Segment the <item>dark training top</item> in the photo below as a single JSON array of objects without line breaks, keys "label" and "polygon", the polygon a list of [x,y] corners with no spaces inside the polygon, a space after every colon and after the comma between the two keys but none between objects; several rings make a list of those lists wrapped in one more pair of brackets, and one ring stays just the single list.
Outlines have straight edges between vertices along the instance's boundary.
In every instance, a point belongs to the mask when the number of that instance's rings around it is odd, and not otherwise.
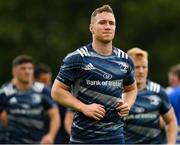
[{"label": "dark training top", "polygon": [[125,125],[126,123],[125,130],[125,142],[128,144],[162,144],[166,143],[166,138],[165,133],[163,129],[160,129],[160,115],[162,115],[166,113],[170,110],[171,106],[169,99],[164,89],[158,84],[154,82],[150,81],[148,81],[146,87],[146,88],[141,91],[139,91],[134,105],[132,107],[128,116],[124,117]]},{"label": "dark training top", "polygon": [[0,109],[2,110],[6,110],[8,114],[8,119],[7,138],[7,143],[40,143],[41,139],[44,134],[45,129],[44,122],[44,117],[47,110],[57,106],[55,102],[51,99],[50,92],[43,84],[35,82],[32,87],[28,90],[26,91],[22,91],[18,89],[11,83],[4,85],[3,86],[0,90]]},{"label": "dark training top", "polygon": [[106,111],[105,117],[99,121],[97,121],[84,115],[84,114],[80,112],[76,112],[73,122],[72,130],[72,134],[70,140],[73,143],[108,143],[113,140],[114,141],[109,143],[118,143],[118,139],[123,137],[123,124],[122,120],[118,115],[116,109],[116,103],[121,97],[124,86],[130,85],[134,83],[134,67],[132,61],[125,52],[117,48],[113,47],[112,55],[108,56],[99,55],[93,49],[91,44],[88,44],[67,55],[63,61],[63,63],[60,68],[59,74],[58,74],[56,79],[69,86],[73,86],[73,95],[77,97],[81,101],[86,104],[98,103],[104,106]]}]

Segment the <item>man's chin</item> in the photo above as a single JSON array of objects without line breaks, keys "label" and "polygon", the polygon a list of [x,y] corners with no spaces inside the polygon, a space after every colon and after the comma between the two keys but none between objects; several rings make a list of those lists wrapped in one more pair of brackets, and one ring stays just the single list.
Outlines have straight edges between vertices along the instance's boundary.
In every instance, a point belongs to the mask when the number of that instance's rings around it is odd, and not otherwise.
[{"label": "man's chin", "polygon": [[138,81],[136,78],[136,82],[139,84],[142,84],[144,81],[140,79]]},{"label": "man's chin", "polygon": [[103,40],[102,41],[102,42],[107,44],[113,41],[110,39],[105,39]]},{"label": "man's chin", "polygon": [[21,80],[21,83],[25,84],[29,84],[31,82],[28,80]]}]

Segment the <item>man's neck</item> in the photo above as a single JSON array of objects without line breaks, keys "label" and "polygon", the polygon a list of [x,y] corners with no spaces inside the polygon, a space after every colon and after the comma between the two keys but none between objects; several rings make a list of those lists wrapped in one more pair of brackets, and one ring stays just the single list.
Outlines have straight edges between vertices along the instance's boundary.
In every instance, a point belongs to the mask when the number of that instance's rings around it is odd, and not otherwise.
[{"label": "man's neck", "polygon": [[112,42],[107,43],[103,43],[99,41],[94,40],[92,43],[92,46],[93,48],[98,54],[106,56],[111,55],[112,55]]},{"label": "man's neck", "polygon": [[25,91],[31,88],[32,86],[32,82],[24,83],[17,80],[14,80],[12,83],[20,90]]},{"label": "man's neck", "polygon": [[137,87],[138,91],[139,91],[143,90],[146,86],[146,83],[137,83]]}]

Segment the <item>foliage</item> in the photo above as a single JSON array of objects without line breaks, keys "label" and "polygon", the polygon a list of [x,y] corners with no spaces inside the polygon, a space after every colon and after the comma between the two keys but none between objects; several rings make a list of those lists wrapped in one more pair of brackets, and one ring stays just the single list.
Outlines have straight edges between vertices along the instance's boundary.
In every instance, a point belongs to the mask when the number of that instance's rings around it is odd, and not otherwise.
[{"label": "foliage", "polygon": [[0,73],[0,84],[1,84],[11,79],[11,62],[13,58],[20,54],[27,54],[33,56],[34,60],[38,63],[42,62],[48,64],[52,68],[54,77],[56,76],[61,63],[66,54],[87,43],[91,42],[91,35],[89,32],[89,24],[91,12],[96,8],[104,4],[108,4],[112,6],[117,20],[117,28],[116,37],[114,41],[114,45],[121,48],[125,51],[132,47],[137,46],[148,51],[149,52],[150,78],[167,86],[167,72],[170,66],[179,62],[180,50],[178,47],[180,46],[180,42],[178,37],[180,33],[179,21],[180,17],[180,0],[135,0],[104,0],[100,1],[94,0],[28,0],[7,0],[0,2],[0,51],[0,59],[1,57],[0,66],[1,66]]}]

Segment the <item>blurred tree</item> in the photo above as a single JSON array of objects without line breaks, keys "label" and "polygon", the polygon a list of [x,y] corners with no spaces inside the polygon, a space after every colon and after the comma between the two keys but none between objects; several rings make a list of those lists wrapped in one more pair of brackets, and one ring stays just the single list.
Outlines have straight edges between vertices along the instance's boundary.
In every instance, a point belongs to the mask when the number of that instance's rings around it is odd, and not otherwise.
[{"label": "blurred tree", "polygon": [[167,72],[170,66],[179,62],[180,52],[179,46],[180,46],[179,36],[180,32],[179,22],[180,16],[180,0],[153,0],[136,0],[138,1],[130,0],[103,0],[99,1],[95,0],[88,1],[88,0],[15,0],[7,0],[5,1],[0,1],[0,59],[1,57],[0,66],[0,85],[11,78],[11,62],[14,57],[20,54],[27,54],[33,56],[36,62],[41,62],[46,63],[52,67],[54,77],[57,73],[62,60],[66,54],[91,41],[91,35],[89,32],[90,15],[94,9],[104,4],[108,4],[112,6],[117,20],[117,30],[114,45],[119,47],[126,51],[127,50],[132,47],[137,46],[148,51],[150,55],[150,75],[151,79],[155,80],[167,86]]}]

